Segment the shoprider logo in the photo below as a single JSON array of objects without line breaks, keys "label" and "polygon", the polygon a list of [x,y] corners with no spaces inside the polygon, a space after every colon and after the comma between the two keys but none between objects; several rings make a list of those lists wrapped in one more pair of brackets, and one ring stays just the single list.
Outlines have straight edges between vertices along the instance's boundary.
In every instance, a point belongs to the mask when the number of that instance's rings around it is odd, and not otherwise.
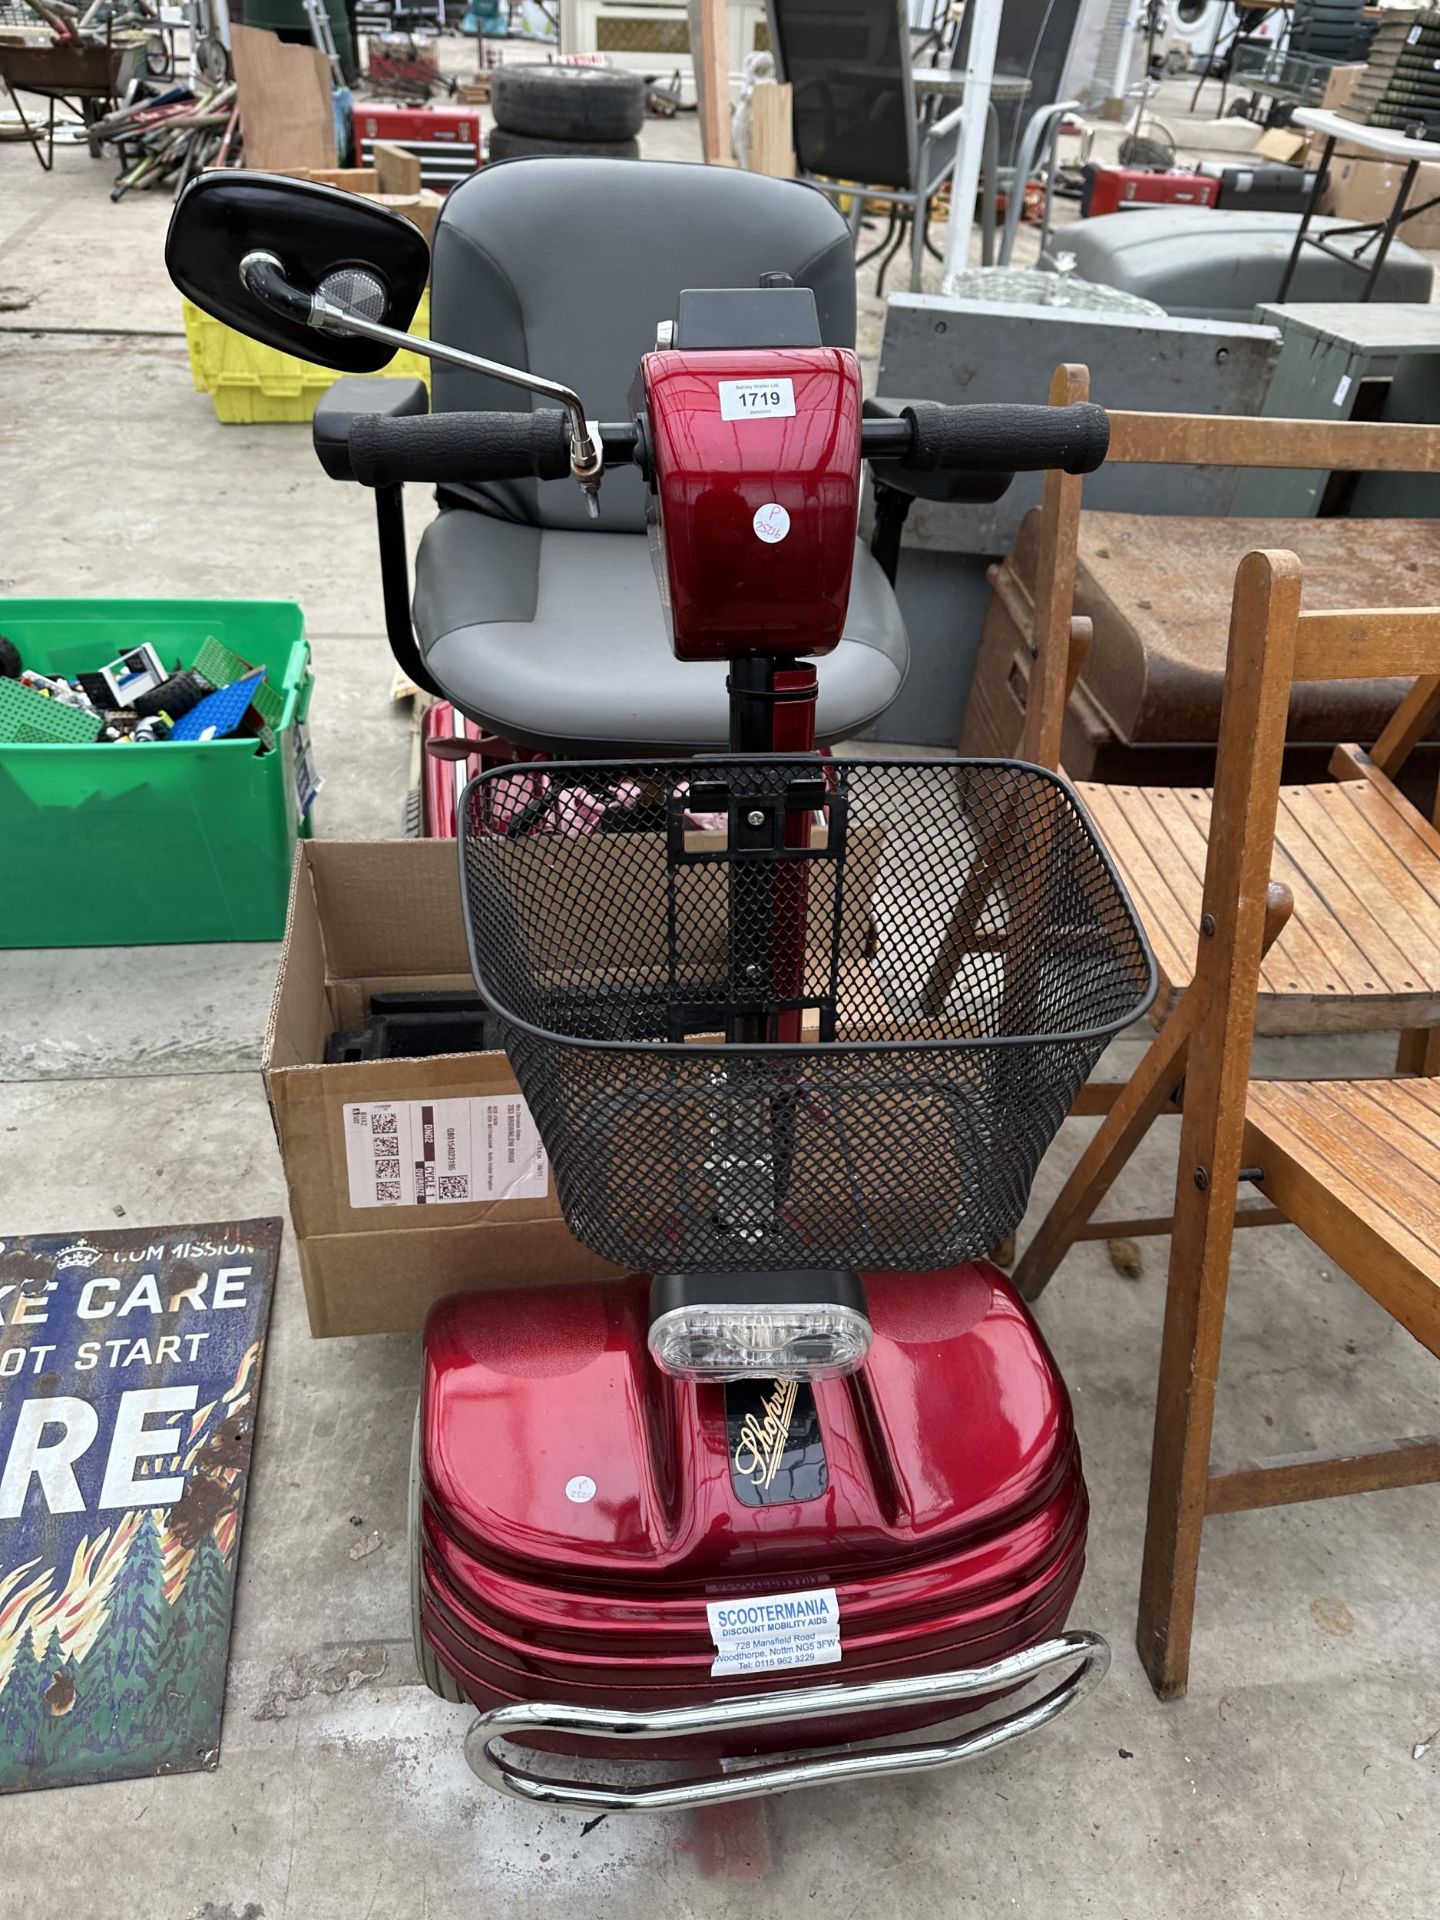
[{"label": "shoprider logo", "polygon": [[768,1488],[774,1479],[785,1453],[799,1386],[795,1378],[776,1379],[771,1393],[762,1402],[758,1413],[747,1413],[741,1423],[733,1451],[734,1472],[747,1478],[755,1488]]}]

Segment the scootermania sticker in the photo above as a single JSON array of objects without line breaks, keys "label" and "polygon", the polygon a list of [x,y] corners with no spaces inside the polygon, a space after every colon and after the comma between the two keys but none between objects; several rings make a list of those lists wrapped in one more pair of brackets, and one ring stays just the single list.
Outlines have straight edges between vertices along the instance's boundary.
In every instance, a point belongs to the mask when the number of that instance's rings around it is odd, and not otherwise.
[{"label": "scootermania sticker", "polygon": [[716,1657],[710,1670],[714,1678],[838,1663],[841,1658],[838,1599],[834,1588],[810,1591],[763,1596],[749,1595],[707,1604],[707,1614]]},{"label": "scootermania sticker", "polygon": [[211,1768],[218,1760],[235,1572],[281,1221],[267,1218],[202,1226],[40,1236],[0,1242],[0,1792]]}]

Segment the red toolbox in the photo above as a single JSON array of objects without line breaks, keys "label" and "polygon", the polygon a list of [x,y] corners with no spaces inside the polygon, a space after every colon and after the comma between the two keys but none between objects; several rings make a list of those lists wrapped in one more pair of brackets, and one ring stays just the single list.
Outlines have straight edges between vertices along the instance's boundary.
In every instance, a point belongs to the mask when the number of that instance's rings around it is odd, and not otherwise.
[{"label": "red toolbox", "polygon": [[372,167],[375,142],[388,142],[407,149],[420,159],[422,185],[442,193],[473,173],[481,163],[481,135],[478,107],[402,105],[365,103],[353,109],[361,166]]},{"label": "red toolbox", "polygon": [[1217,204],[1221,183],[1217,178],[1198,173],[1151,171],[1131,168],[1098,166],[1092,163],[1085,166],[1082,177],[1081,217],[1109,214],[1132,206],[1166,204],[1213,206]]}]

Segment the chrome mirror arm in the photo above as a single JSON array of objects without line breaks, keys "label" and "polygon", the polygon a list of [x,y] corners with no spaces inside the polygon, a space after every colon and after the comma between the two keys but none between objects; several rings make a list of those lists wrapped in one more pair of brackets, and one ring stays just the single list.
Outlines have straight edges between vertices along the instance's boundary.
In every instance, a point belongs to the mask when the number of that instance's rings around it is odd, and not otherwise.
[{"label": "chrome mirror arm", "polygon": [[575,391],[560,383],[432,340],[393,329],[327,297],[321,290],[307,296],[287,283],[282,262],[273,254],[257,251],[245,256],[240,267],[241,279],[253,296],[273,305],[308,301],[306,323],[320,331],[355,335],[502,381],[556,401],[569,417],[572,475],[585,492],[591,517],[598,515],[597,495],[603,469],[603,458],[596,434]]}]

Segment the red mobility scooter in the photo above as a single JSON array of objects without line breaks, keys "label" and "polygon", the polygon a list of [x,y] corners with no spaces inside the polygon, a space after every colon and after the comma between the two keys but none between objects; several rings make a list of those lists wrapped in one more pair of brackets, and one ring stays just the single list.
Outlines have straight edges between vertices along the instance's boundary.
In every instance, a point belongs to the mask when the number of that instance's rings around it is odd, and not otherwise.
[{"label": "red mobility scooter", "polygon": [[[260,339],[351,372],[375,371],[399,344],[539,395],[535,411],[435,413],[342,380],[315,428],[326,469],[391,494],[405,478],[476,487],[572,478],[593,513],[607,474],[639,477],[670,646],[688,673],[724,673],[727,733],[669,759],[659,751],[503,765],[470,781],[461,801],[459,861],[477,984],[498,1013],[571,1230],[618,1268],[613,1282],[464,1294],[439,1303],[427,1322],[411,1496],[416,1656],[435,1692],[479,1709],[465,1748],[479,1778],[524,1800],[598,1812],[700,1806],[821,1783],[947,1766],[1039,1729],[1096,1684],[1109,1662],[1103,1639],[1065,1626],[1084,1560],[1088,1503],[1065,1385],[1025,1307],[986,1254],[1017,1226],[1037,1163],[1108,1040],[1148,1004],[1154,969],[1133,909],[1064,781],[1022,762],[832,758],[816,750],[817,690],[847,627],[863,461],[926,475],[1098,466],[1108,430],[1099,409],[910,407],[867,418],[854,353],[824,342],[814,290],[777,271],[762,285],[684,291],[641,358],[625,419],[597,425],[570,388],[404,333],[430,264],[414,228],[345,194],[262,175],[213,175],[194,181],[178,203],[167,251],[172,276],[198,305]],[[392,604],[390,630],[407,670],[428,674]],[[482,725],[496,717],[443,681],[439,688]],[[555,1754],[596,1762],[572,1778]]]}]

